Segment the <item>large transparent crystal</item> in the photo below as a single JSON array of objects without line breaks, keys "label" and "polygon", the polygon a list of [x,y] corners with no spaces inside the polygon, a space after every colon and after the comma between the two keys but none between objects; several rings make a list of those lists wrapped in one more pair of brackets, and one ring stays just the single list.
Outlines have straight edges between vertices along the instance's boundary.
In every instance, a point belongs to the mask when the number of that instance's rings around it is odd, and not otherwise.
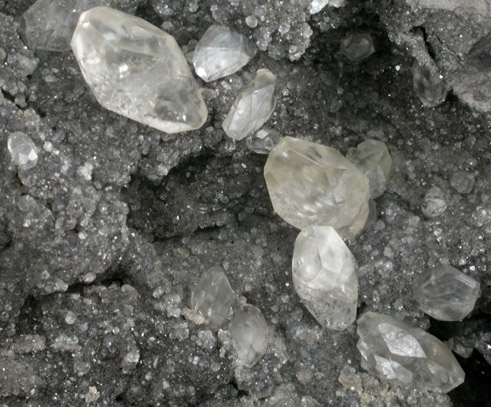
[{"label": "large transparent crystal", "polygon": [[223,325],[227,318],[230,312],[235,299],[234,293],[224,272],[218,267],[213,267],[203,274],[197,286],[192,290],[191,297],[191,307],[202,315],[208,322],[213,329],[217,329]]},{"label": "large transparent crystal", "polygon": [[416,62],[413,67],[413,86],[416,93],[424,105],[428,107],[434,107],[439,105],[445,101],[447,94],[447,89],[441,75],[437,71],[433,71],[426,67],[421,66]]},{"label": "large transparent crystal", "polygon": [[81,14],[71,41],[71,45],[84,77],[100,104],[110,110],[168,133],[173,133],[197,129],[206,121],[207,110],[196,82],[192,75],[186,60],[174,38],[151,24],[139,18],[105,7],[97,7]]},{"label": "large transparent crystal", "polygon": [[340,51],[345,57],[354,62],[358,62],[369,57],[369,56],[375,52],[375,50],[371,36],[367,33],[353,33],[348,35],[343,39],[341,41],[340,47]]},{"label": "large transparent crystal", "polygon": [[362,357],[361,364],[363,368],[373,373],[392,384],[419,389],[439,390],[447,392],[460,385],[464,380],[464,372],[448,347],[436,338],[423,330],[391,317],[376,312],[367,312],[358,319],[358,327],[357,332],[360,339],[357,345]]},{"label": "large transparent crystal", "polygon": [[269,337],[268,326],[261,312],[257,307],[247,304],[245,304],[237,311],[230,323],[228,328],[236,354],[236,363],[240,366],[251,367],[263,356],[267,349],[269,341]]},{"label": "large transparent crystal", "polygon": [[289,137],[284,137],[271,152],[264,168],[264,174],[268,190],[274,209],[285,221],[298,228],[303,229],[311,225],[334,227],[340,236],[344,239],[351,239],[363,229],[368,215],[369,187],[368,179],[349,161],[345,158],[335,149],[319,144]]},{"label": "large transparent crystal", "polygon": [[270,117],[274,110],[276,103],[276,77],[268,69],[259,69],[256,73],[255,79],[249,84],[242,88],[234,103],[224,121],[222,126],[226,134],[233,139],[240,140],[259,129]]},{"label": "large transparent crystal", "polygon": [[193,63],[197,75],[207,82],[215,80],[232,74],[236,72],[244,66],[253,58],[256,53],[257,49],[253,43],[249,41],[246,37],[226,27],[223,26],[211,25],[197,44],[193,56]]},{"label": "large transparent crystal", "polygon": [[338,330],[344,330],[355,321],[358,295],[357,263],[354,257],[337,232],[331,226],[311,226],[301,231],[295,242],[292,265],[293,284],[297,293],[307,308],[320,324],[327,328]]},{"label": "large transparent crystal", "polygon": [[263,128],[253,135],[249,136],[246,140],[246,146],[251,150],[259,154],[269,154],[272,149],[279,143],[283,137],[279,132],[273,129],[267,128]]},{"label": "large transparent crystal", "polygon": [[37,165],[38,157],[37,148],[28,135],[22,132],[14,132],[9,135],[7,143],[7,147],[10,154],[13,163],[23,170],[27,170],[32,168]]},{"label": "large transparent crystal", "polygon": [[479,295],[480,283],[456,269],[448,265],[440,265],[425,272],[416,279],[414,285],[414,295],[420,309],[430,316],[438,320],[447,321],[459,321],[466,317],[473,309],[476,301]]},{"label": "large transparent crystal", "polygon": [[390,174],[392,163],[392,159],[386,145],[381,141],[369,139],[361,143],[355,148],[350,148],[348,151],[347,157],[362,173],[368,177],[369,183],[370,197],[374,199],[382,195],[386,188],[386,185]]}]

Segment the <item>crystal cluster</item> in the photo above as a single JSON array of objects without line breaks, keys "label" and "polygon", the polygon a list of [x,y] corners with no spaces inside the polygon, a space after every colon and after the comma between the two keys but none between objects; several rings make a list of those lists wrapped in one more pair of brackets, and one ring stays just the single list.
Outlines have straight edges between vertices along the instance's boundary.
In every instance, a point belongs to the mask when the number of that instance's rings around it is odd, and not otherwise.
[{"label": "crystal cluster", "polygon": [[371,36],[367,33],[354,33],[348,35],[341,41],[340,48],[340,52],[348,59],[353,62],[358,62],[363,60],[367,58],[376,51],[375,50]]},{"label": "crystal cluster", "polygon": [[450,266],[446,265],[440,265],[429,270],[418,277],[414,284],[414,295],[420,309],[430,316],[438,320],[447,321],[459,321],[466,317],[473,309],[476,301],[479,295],[480,286],[479,282]]},{"label": "crystal cluster", "polygon": [[397,319],[376,312],[367,312],[359,318],[357,332],[360,339],[357,345],[362,357],[361,363],[363,368],[370,371],[392,384],[407,387],[448,392],[464,382],[464,372],[447,346],[430,334],[419,328],[411,326]]},{"label": "crystal cluster", "polygon": [[350,239],[356,236],[364,227],[369,211],[369,183],[367,177],[361,173],[356,167],[335,149],[319,144],[289,137],[284,137],[270,153],[264,168],[264,174],[268,190],[274,209],[278,215],[296,228],[303,229],[309,226],[332,226],[343,239]]},{"label": "crystal cluster", "polygon": [[173,133],[197,129],[201,127],[207,118],[207,109],[196,82],[192,75],[184,55],[173,37],[142,19],[105,7],[97,7],[83,13],[80,17],[71,41],[71,45],[84,77],[100,104],[110,110],[168,133]]},{"label": "crystal cluster", "polygon": [[193,56],[193,64],[197,75],[207,82],[209,82],[232,74],[236,72],[244,66],[253,58],[256,53],[257,49],[246,37],[224,26],[220,26],[212,25],[205,33],[196,46]]},{"label": "crystal cluster", "polygon": [[272,149],[280,142],[283,137],[279,132],[273,129],[263,128],[254,135],[252,135],[246,139],[246,145],[250,150],[255,152],[258,154],[269,154]]},{"label": "crystal cluster", "polygon": [[415,63],[413,67],[413,86],[417,95],[425,106],[430,107],[434,107],[439,105],[445,101],[447,94],[447,90],[441,76],[438,72],[433,72],[427,68]]},{"label": "crystal cluster", "polygon": [[307,308],[320,324],[327,328],[338,330],[344,330],[355,321],[358,296],[358,284],[356,260],[337,232],[331,226],[311,226],[301,231],[295,242],[292,265],[293,284],[297,293]]},{"label": "crystal cluster", "polygon": [[37,149],[35,145],[29,137],[25,133],[19,132],[14,132],[9,135],[7,143],[7,147],[9,152],[11,156],[12,162],[22,170],[27,170],[32,168],[36,166],[38,160],[38,156]]}]

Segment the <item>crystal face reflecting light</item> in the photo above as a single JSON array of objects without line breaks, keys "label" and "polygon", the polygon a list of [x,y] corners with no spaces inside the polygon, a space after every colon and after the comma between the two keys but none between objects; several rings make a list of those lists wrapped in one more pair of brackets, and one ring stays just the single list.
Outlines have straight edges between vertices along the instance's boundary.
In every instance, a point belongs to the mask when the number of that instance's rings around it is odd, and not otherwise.
[{"label": "crystal face reflecting light", "polygon": [[8,150],[11,156],[12,162],[16,165],[21,169],[26,170],[30,169],[36,166],[38,160],[38,156],[37,149],[35,145],[29,137],[25,133],[19,132],[14,132],[9,135],[7,144]]},{"label": "crystal face reflecting light", "polygon": [[196,82],[192,75],[186,60],[174,38],[146,21],[106,7],[97,7],[81,14],[71,41],[71,45],[84,77],[100,104],[110,110],[168,133],[173,133],[197,129],[203,125],[207,116],[207,110]]}]

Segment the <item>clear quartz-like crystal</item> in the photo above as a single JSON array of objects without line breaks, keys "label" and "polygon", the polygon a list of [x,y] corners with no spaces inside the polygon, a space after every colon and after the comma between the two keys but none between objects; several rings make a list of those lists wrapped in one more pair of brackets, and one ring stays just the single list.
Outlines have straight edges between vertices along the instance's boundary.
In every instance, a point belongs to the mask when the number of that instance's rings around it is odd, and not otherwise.
[{"label": "clear quartz-like crystal", "polygon": [[276,76],[266,69],[259,69],[256,73],[255,79],[249,84],[243,87],[240,91],[234,103],[224,121],[222,126],[227,136],[236,140],[240,140],[259,129],[269,119],[275,108],[277,98],[276,93]]},{"label": "clear quartz-like crystal", "polygon": [[416,279],[414,285],[414,295],[420,309],[430,316],[438,320],[447,321],[459,321],[466,317],[473,309],[476,301],[479,295],[480,284],[474,279],[468,276],[456,269],[448,265],[440,265],[425,272]]},{"label": "clear quartz-like crystal", "polygon": [[237,311],[230,323],[228,328],[236,354],[236,362],[238,366],[252,367],[263,356],[267,349],[269,341],[268,325],[261,312],[257,307],[247,304],[245,304]]},{"label": "clear quartz-like crystal", "polygon": [[345,57],[354,62],[358,62],[369,57],[369,56],[375,52],[375,50],[371,36],[367,33],[355,33],[347,35],[342,41],[341,39],[340,50]]},{"label": "clear quartz-like crystal", "polygon": [[173,37],[142,19],[105,7],[97,7],[85,12],[81,15],[71,41],[71,45],[84,77],[100,104],[110,110],[168,133],[173,133],[197,129],[203,125],[207,116],[207,109],[196,82],[192,75],[184,55]]},{"label": "clear quartz-like crystal", "polygon": [[257,49],[253,43],[249,41],[246,37],[226,27],[222,26],[212,25],[207,30],[196,46],[193,56],[193,63],[197,75],[207,82],[209,82],[232,74],[236,72],[244,66],[253,58],[256,53]]},{"label": "clear quartz-like crystal", "polygon": [[309,311],[323,327],[338,330],[344,330],[355,321],[356,315],[358,292],[357,263],[349,249],[334,229],[329,226],[311,226],[301,231],[295,242],[292,265],[293,284],[297,293]]},{"label": "clear quartz-like crystal", "polygon": [[11,156],[12,162],[16,165],[23,170],[27,170],[32,168],[37,165],[38,157],[37,148],[30,138],[25,133],[19,132],[14,132],[9,135],[7,143],[8,150]]},{"label": "clear quartz-like crystal", "polygon": [[447,94],[447,89],[440,74],[436,70],[434,71],[420,65],[416,62],[413,67],[413,86],[416,93],[424,105],[428,107],[434,107],[441,104],[445,101]]},{"label": "clear quartz-like crystal", "polygon": [[386,145],[381,141],[369,139],[359,144],[356,148],[352,148],[348,150],[347,158],[353,163],[354,163],[361,172],[368,177],[369,181],[370,196],[373,199],[377,198],[382,195],[386,188],[386,185],[390,174],[392,163],[392,159]]},{"label": "clear quartz-like crystal", "polygon": [[302,229],[312,225],[334,227],[340,236],[344,239],[352,239],[363,229],[368,215],[369,187],[368,179],[349,161],[335,149],[319,144],[289,137],[284,137],[270,153],[264,168],[264,174],[269,194],[275,211],[280,216],[287,222],[297,228]]},{"label": "clear quartz-like crystal", "polygon": [[219,267],[213,267],[203,274],[197,286],[192,290],[191,297],[191,307],[202,315],[208,322],[213,329],[217,329],[223,325],[229,314],[232,306],[235,300],[235,295],[224,272]]},{"label": "clear quartz-like crystal", "polygon": [[419,389],[437,390],[447,392],[460,385],[464,380],[464,372],[448,347],[432,335],[418,328],[386,315],[373,312],[367,312],[358,319],[358,327],[357,332],[360,339],[357,345],[362,357],[361,362],[362,367],[392,384]]},{"label": "clear quartz-like crystal", "polygon": [[272,149],[280,142],[283,137],[279,132],[273,129],[263,128],[254,135],[249,136],[246,140],[246,146],[251,150],[259,154],[269,154]]}]

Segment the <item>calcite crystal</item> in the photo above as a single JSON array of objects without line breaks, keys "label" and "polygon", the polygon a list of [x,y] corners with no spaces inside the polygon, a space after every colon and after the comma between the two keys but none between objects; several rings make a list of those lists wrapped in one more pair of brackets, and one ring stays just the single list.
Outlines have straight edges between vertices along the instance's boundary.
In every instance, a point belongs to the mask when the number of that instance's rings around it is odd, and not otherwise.
[{"label": "calcite crystal", "polygon": [[231,310],[232,305],[235,300],[235,295],[224,272],[218,267],[212,267],[203,274],[197,286],[192,290],[191,297],[191,307],[202,315],[208,322],[213,329],[218,329],[224,324]]},{"label": "calcite crystal", "polygon": [[264,175],[273,207],[277,214],[296,228],[303,229],[309,226],[333,226],[343,239],[352,239],[363,229],[368,215],[369,187],[368,178],[364,175],[335,149],[319,144],[289,137],[284,137],[270,153],[264,168]]},{"label": "calcite crystal", "polygon": [[355,148],[348,149],[347,157],[362,173],[368,177],[369,182],[370,198],[375,199],[382,195],[386,188],[386,185],[390,175],[392,164],[392,158],[384,142],[377,140],[370,139],[361,143]]},{"label": "calcite crystal", "polygon": [[193,64],[197,75],[207,82],[209,82],[232,74],[236,72],[244,66],[253,58],[257,51],[255,45],[244,36],[226,27],[223,26],[211,25],[197,44],[193,56]]},{"label": "calcite crystal", "polygon": [[14,132],[9,135],[7,143],[7,147],[11,157],[13,163],[18,167],[23,170],[28,170],[36,166],[38,160],[38,156],[37,149],[35,145],[29,137],[29,136],[22,132]]},{"label": "calcite crystal", "polygon": [[414,285],[414,295],[420,309],[430,316],[438,320],[447,321],[459,321],[466,317],[473,310],[476,301],[479,295],[480,286],[479,282],[456,269],[448,265],[440,265],[425,272],[416,279]]},{"label": "calcite crystal", "polygon": [[295,242],[292,265],[292,272],[294,288],[306,307],[321,325],[327,328],[337,330],[344,330],[355,321],[356,315],[358,292],[357,263],[349,249],[334,229],[329,226],[311,226],[301,231]]},{"label": "calcite crystal", "polygon": [[253,81],[242,88],[234,103],[224,121],[222,126],[226,134],[230,137],[236,140],[240,140],[259,129],[270,117],[274,110],[277,98],[276,93],[276,77],[267,69],[259,69]]},{"label": "calcite crystal", "polygon": [[246,140],[246,146],[252,151],[258,154],[269,154],[272,149],[280,142],[283,137],[279,132],[273,129],[267,128],[263,128],[253,135],[249,136]]},{"label": "calcite crystal", "polygon": [[341,41],[340,47],[340,51],[345,57],[354,62],[358,62],[363,60],[367,58],[376,51],[375,50],[372,39],[370,34],[366,33],[353,33],[348,35],[343,39]]},{"label": "calcite crystal", "polygon": [[418,328],[386,315],[374,312],[367,312],[358,319],[358,326],[357,333],[360,338],[357,347],[362,356],[361,363],[362,367],[394,385],[447,392],[460,385],[464,380],[464,372],[447,346],[430,334]]},{"label": "calcite crystal", "polygon": [[445,101],[447,94],[447,89],[441,75],[437,71],[433,71],[426,67],[421,66],[416,62],[413,67],[413,85],[415,92],[423,104],[428,107],[434,107],[439,105]]},{"label": "calcite crystal", "polygon": [[71,45],[84,77],[100,104],[110,110],[168,133],[182,132],[197,129],[203,125],[207,116],[207,110],[199,89],[182,52],[173,37],[147,22],[141,19],[107,7],[97,7],[85,12],[81,15],[71,41]]}]

